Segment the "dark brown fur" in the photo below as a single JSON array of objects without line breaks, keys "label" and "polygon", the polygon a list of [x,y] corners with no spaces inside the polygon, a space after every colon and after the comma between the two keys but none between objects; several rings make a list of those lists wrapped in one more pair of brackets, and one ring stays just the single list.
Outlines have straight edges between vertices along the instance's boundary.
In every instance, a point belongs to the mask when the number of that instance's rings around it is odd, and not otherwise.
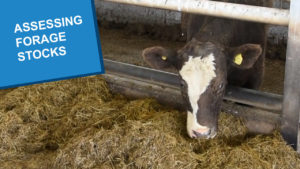
[{"label": "dark brown fur", "polygon": [[[223,48],[239,46],[246,43],[256,44],[260,44],[263,51],[258,59],[251,69],[242,70],[235,67],[229,66],[228,69],[228,80],[229,84],[242,87],[254,89],[258,89],[261,85],[264,73],[264,63],[266,48],[266,42],[267,38],[266,33],[267,28],[266,24],[234,20],[205,16],[201,15],[187,14],[183,14],[183,29],[187,29],[187,41],[190,41],[193,37],[200,41],[210,41],[221,45]],[[272,4],[272,0],[214,0],[219,1],[234,3],[245,4],[259,6],[265,6],[270,7]]]}]

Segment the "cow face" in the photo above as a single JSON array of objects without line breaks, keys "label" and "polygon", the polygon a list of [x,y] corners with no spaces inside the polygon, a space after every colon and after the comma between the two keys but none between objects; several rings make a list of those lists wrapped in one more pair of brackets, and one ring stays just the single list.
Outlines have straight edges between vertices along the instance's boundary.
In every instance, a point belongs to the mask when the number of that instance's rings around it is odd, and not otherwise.
[{"label": "cow face", "polygon": [[251,44],[247,44],[234,48],[225,48],[209,42],[200,42],[194,39],[189,42],[181,49],[177,51],[165,49],[165,48],[157,46],[145,49],[143,52],[143,59],[152,67],[158,69],[165,70],[172,67],[177,70],[181,80],[181,93],[186,104],[187,116],[187,129],[188,135],[192,138],[213,138],[217,132],[217,122],[223,97],[227,83],[227,71],[230,66],[242,69],[250,69],[262,52],[260,45]]}]

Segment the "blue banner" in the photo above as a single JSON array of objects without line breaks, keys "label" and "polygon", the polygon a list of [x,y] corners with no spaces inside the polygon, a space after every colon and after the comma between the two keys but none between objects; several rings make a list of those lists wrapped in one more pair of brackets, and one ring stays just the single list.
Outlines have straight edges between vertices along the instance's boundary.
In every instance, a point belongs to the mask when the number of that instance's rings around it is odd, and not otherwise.
[{"label": "blue banner", "polygon": [[104,73],[103,61],[94,4],[94,0],[53,0],[49,1],[33,0],[15,0],[1,2],[0,9],[1,22],[0,31],[0,89],[38,83],[97,74]]}]

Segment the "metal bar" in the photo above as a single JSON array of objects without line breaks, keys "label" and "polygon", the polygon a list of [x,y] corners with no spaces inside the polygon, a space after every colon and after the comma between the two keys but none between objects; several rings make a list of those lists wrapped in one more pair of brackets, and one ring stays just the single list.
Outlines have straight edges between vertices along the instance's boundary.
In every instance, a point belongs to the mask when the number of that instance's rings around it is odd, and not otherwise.
[{"label": "metal bar", "polygon": [[120,93],[126,95],[127,97],[134,98],[153,98],[157,100],[161,103],[170,106],[183,110],[184,107],[180,90],[171,86],[160,83],[153,82],[155,81],[150,82],[144,79],[139,78],[130,76],[117,74],[112,72],[107,72],[107,73],[103,75],[111,90],[116,93]]},{"label": "metal bar", "polygon": [[288,25],[289,21],[289,10],[264,7],[255,6],[239,4],[212,1],[202,0],[104,0],[107,1],[140,6],[158,8],[179,11],[197,14],[200,14],[227,18],[243,20],[248,21],[258,22],[270,24],[281,25]]},{"label": "metal bar", "polygon": [[227,100],[253,106],[260,108],[271,110],[280,111],[282,110],[282,103],[283,99],[281,95],[273,94],[271,93],[261,92],[254,90],[236,87],[229,86],[226,90],[225,97],[224,99]]},{"label": "metal bar", "polygon": [[106,59],[104,59],[104,61],[105,69],[109,71],[116,72],[133,76],[145,79],[163,83],[172,85],[177,86],[181,85],[177,74],[161,71],[149,68],[143,67],[138,66],[130,64],[119,62]]},{"label": "metal bar", "polygon": [[300,149],[299,144],[297,146],[298,136],[299,122],[300,100],[300,51],[300,0],[292,0],[291,2],[290,11],[291,11],[289,27],[288,42],[286,62],[285,78],[284,87],[284,96],[283,107],[281,128],[281,132],[283,136],[287,141],[290,144],[300,153]]},{"label": "metal bar", "polygon": [[[141,78],[147,80],[174,86],[174,87],[179,88],[180,84],[179,76],[176,74],[152,69],[133,65],[110,60],[104,59],[104,64],[107,71],[113,72],[119,74]],[[228,87],[224,98],[225,100],[232,101],[243,104],[253,106],[264,109],[268,110],[277,111],[282,111],[282,96],[280,95],[272,94],[248,89],[244,89],[235,87]]]}]

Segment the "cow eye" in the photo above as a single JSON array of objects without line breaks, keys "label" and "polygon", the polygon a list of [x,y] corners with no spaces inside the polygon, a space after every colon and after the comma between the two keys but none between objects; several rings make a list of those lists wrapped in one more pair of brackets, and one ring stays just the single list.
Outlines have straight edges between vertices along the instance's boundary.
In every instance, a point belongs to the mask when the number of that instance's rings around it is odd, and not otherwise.
[{"label": "cow eye", "polygon": [[185,83],[182,79],[181,81],[180,83],[180,87],[183,87],[181,88],[185,87]]}]

